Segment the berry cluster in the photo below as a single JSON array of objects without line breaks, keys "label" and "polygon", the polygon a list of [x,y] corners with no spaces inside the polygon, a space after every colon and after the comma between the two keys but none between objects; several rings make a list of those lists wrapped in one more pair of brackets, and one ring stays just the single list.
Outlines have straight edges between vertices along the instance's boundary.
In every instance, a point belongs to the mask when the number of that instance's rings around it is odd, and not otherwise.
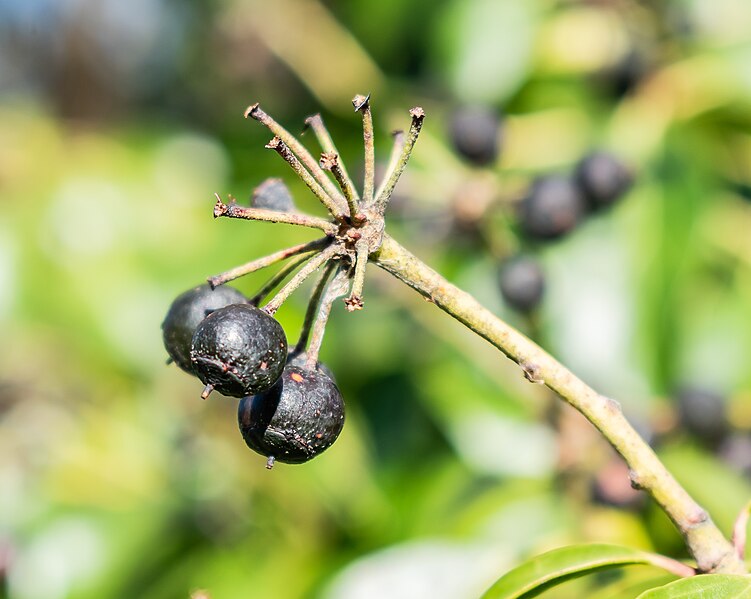
[{"label": "berry cluster", "polygon": [[[588,215],[612,206],[629,190],[633,181],[632,173],[616,156],[604,151],[593,151],[581,159],[571,174],[545,174],[534,179],[525,195],[518,204],[515,216],[521,236],[526,240],[535,243],[542,243],[560,239],[575,229]],[[476,167],[491,167],[497,162],[503,137],[503,122],[499,115],[487,107],[470,106],[457,108],[450,124],[450,138],[454,152]],[[528,251],[502,258],[499,267],[498,281],[501,295],[510,307],[522,313],[530,313],[538,306],[543,296],[545,284],[543,271],[537,260]],[[492,201],[485,209],[473,214],[474,220],[479,221],[489,209],[497,207]],[[476,233],[481,233],[476,226],[464,222],[462,227]]]},{"label": "berry cluster", "polygon": [[[217,194],[213,217],[226,217],[291,224],[321,230],[325,235],[313,241],[287,248],[208,278],[208,283],[185,292],[174,300],[162,325],[164,344],[172,362],[204,382],[203,399],[214,391],[241,399],[238,410],[239,428],[248,447],[267,458],[268,469],[276,462],[303,463],[322,453],[335,442],[344,424],[344,401],[330,370],[318,360],[326,324],[335,300],[343,295],[347,311],[362,310],[365,269],[369,256],[380,248],[383,238],[385,209],[419,135],[424,115],[421,107],[410,110],[412,120],[409,132],[394,132],[394,144],[388,169],[379,187],[375,189],[373,127],[369,97],[357,96],[352,100],[356,111],[362,114],[366,172],[361,196],[356,189],[319,114],[309,117],[305,123],[314,133],[323,151],[319,160],[255,103],[244,113],[266,126],[275,135],[266,147],[277,151],[329,212],[329,220],[299,212],[282,180],[268,179],[255,189],[249,207],[240,207],[232,197],[226,204]],[[285,331],[273,315],[299,286],[318,270],[322,271],[313,290],[298,343],[289,349]],[[224,283],[283,261],[288,262],[250,299]],[[260,308],[261,303],[280,286],[277,292]]]}]

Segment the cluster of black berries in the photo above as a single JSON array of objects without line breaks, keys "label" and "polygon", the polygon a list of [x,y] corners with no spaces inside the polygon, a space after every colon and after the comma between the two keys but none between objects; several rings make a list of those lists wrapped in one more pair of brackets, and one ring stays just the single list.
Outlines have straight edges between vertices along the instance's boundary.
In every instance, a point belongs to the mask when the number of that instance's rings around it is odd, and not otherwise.
[{"label": "cluster of black berries", "polygon": [[240,430],[249,448],[267,457],[269,467],[275,460],[288,463],[302,463],[320,454],[335,441],[342,429],[344,421],[344,402],[336,384],[321,367],[308,368],[304,352],[289,356],[287,338],[281,325],[265,311],[251,304],[238,290],[225,286],[214,289],[208,283],[185,292],[174,300],[162,325],[165,348],[174,362],[185,371],[198,377],[205,385],[203,397],[215,390],[225,395],[242,398],[238,412]]},{"label": "cluster of black berries", "polygon": [[[519,204],[516,216],[522,236],[528,240],[539,243],[559,239],[572,231],[586,216],[611,206],[629,190],[633,181],[632,173],[617,157],[605,151],[594,151],[583,158],[576,166],[573,175],[553,174],[540,176],[533,181],[527,194]],[[498,158],[503,137],[503,122],[499,115],[489,108],[473,106],[456,109],[450,124],[450,139],[455,152],[475,166],[486,167],[494,164]],[[501,260],[498,279],[501,295],[509,306],[522,313],[530,313],[538,306],[543,296],[545,285],[544,273],[538,261],[530,253],[522,253]]]},{"label": "cluster of black berries", "polygon": [[[241,399],[238,412],[239,427],[247,446],[266,457],[269,469],[275,461],[302,464],[331,447],[344,427],[344,402],[329,370],[318,361],[323,335],[334,300],[349,293],[343,302],[349,312],[362,309],[365,269],[370,255],[381,245],[384,233],[384,212],[421,129],[424,113],[418,106],[410,111],[412,122],[408,132],[395,132],[392,160],[377,190],[375,184],[373,125],[369,97],[357,95],[353,100],[354,109],[362,115],[366,163],[362,196],[358,193],[339,157],[331,137],[319,115],[310,116],[305,123],[312,130],[323,151],[318,161],[300,142],[255,103],[244,113],[267,127],[275,135],[266,147],[277,152],[329,212],[328,219],[302,213],[295,205],[283,181],[269,178],[255,189],[248,207],[239,206],[233,198],[226,204],[217,194],[213,217],[225,217],[297,225],[324,232],[324,237],[275,252],[207,279],[208,283],[185,292],[174,300],[163,323],[163,341],[172,361],[204,383],[203,399],[213,391]],[[294,348],[289,348],[284,330],[273,316],[286,299],[318,270],[322,271],[310,299],[300,337]],[[242,276],[283,261],[289,261],[250,299],[224,284]],[[278,292],[260,308],[260,303],[279,286]]]}]

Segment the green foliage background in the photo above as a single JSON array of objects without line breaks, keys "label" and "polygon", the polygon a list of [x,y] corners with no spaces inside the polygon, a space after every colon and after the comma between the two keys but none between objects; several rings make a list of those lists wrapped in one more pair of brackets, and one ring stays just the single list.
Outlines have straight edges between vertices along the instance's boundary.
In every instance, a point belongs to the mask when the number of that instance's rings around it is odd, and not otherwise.
[{"label": "green foliage background", "polygon": [[[390,231],[413,251],[536,339],[597,389],[618,399],[638,424],[657,433],[666,463],[726,531],[751,493],[748,469],[722,458],[676,427],[671,392],[678,384],[699,383],[725,394],[735,439],[748,439],[751,416],[751,4],[742,0],[603,1],[426,0],[223,2],[5,0],[0,6],[0,411],[0,596],[23,599],[187,597],[201,587],[215,599],[250,597],[324,598],[475,597],[524,556],[578,541],[616,542],[684,557],[680,537],[648,503],[617,509],[592,500],[594,474],[612,466],[610,451],[591,430],[487,346],[381,272],[369,272],[366,309],[357,314],[334,312],[323,350],[347,401],[347,424],[337,444],[311,464],[264,469],[264,459],[248,451],[236,429],[236,401],[218,397],[202,403],[199,383],[165,363],[159,325],[173,297],[209,275],[311,236],[304,231],[261,223],[212,220],[213,192],[245,198],[265,177],[284,176],[301,205],[315,211],[314,202],[273,153],[262,149],[269,132],[241,115],[254,100],[295,133],[309,114],[321,111],[353,173],[361,167],[361,131],[348,100],[356,93],[372,93],[378,159],[388,157],[389,130],[408,125],[407,108],[420,103],[429,117],[401,187]],[[501,256],[527,244],[515,237],[511,207],[482,223],[483,244],[456,224],[463,208],[496,197],[509,206],[536,174],[568,170],[594,146],[608,147],[636,167],[638,184],[617,208],[589,220],[562,242],[535,249],[548,274],[546,303],[532,323],[507,310],[497,294],[496,265]],[[484,103],[505,113],[502,155],[492,169],[473,169],[454,154],[447,139],[451,112],[464,103]],[[605,597],[628,596],[660,573],[640,565],[623,574],[567,583],[558,597],[600,589]],[[612,71],[630,55],[642,74],[626,94],[616,94]],[[277,315],[293,340],[305,309],[305,294],[296,295]],[[266,279],[259,273],[237,283],[248,293]]]}]

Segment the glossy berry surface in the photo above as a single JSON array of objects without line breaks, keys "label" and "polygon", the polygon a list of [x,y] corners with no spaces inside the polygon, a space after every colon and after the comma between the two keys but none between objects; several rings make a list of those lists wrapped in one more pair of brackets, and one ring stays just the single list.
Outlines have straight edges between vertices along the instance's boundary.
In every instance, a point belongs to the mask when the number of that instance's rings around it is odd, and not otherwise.
[{"label": "glossy berry surface", "polygon": [[499,269],[499,286],[504,301],[513,308],[522,312],[529,312],[538,306],[543,296],[545,284],[543,271],[538,262],[530,256],[524,255],[517,255],[503,262]]},{"label": "glossy berry surface", "polygon": [[[308,356],[307,352],[290,352],[287,359],[287,366],[296,366],[302,368],[306,368],[306,364]],[[336,379],[331,369],[325,364],[319,361],[316,365],[315,369],[329,377],[332,381],[336,382]]]},{"label": "glossy berry surface", "polygon": [[456,152],[473,164],[484,166],[495,162],[499,152],[501,129],[501,122],[497,113],[488,108],[476,106],[460,108],[455,111],[452,119],[450,133],[451,142]]},{"label": "glossy berry surface", "polygon": [[262,182],[254,191],[251,200],[251,207],[287,212],[295,210],[294,202],[289,190],[283,181],[277,178],[269,178]]},{"label": "glossy berry surface", "polygon": [[605,207],[611,205],[627,192],[633,182],[633,178],[628,168],[617,157],[605,152],[595,152],[588,155],[578,164],[575,177],[578,184],[582,190],[586,199],[593,208]]},{"label": "glossy berry surface", "polygon": [[264,393],[244,398],[240,403],[238,411],[239,427],[246,444],[254,451],[268,458],[270,463],[277,461],[288,463],[303,463],[317,456],[333,444],[342,430],[345,416],[343,399],[335,383],[324,373],[295,366],[287,366],[278,382],[269,390]]},{"label": "glossy berry surface", "polygon": [[197,327],[211,312],[231,304],[237,304],[246,301],[245,295],[233,288],[225,285],[212,290],[208,283],[200,286],[184,292],[173,301],[162,324],[162,330],[164,346],[172,360],[181,368],[188,372],[193,373],[193,368],[190,357],[191,344],[193,335]]},{"label": "glossy berry surface", "polygon": [[580,221],[584,215],[586,206],[585,201],[578,187],[567,177],[559,175],[551,175],[536,179],[528,195],[522,202],[520,208],[520,225],[525,234],[532,238],[546,240],[559,238],[573,229]]},{"label": "glossy berry surface", "polygon": [[727,419],[725,400],[722,395],[712,390],[699,387],[683,387],[677,391],[676,396],[680,424],[684,429],[699,439],[711,444],[719,443],[729,431],[729,425]]},{"label": "glossy berry surface", "polygon": [[287,341],[284,331],[279,323],[265,312],[249,304],[235,304],[217,310],[209,315],[197,328],[192,340],[191,359],[196,374],[205,383],[225,395],[241,397],[267,390],[277,381],[283,370],[287,355]]}]

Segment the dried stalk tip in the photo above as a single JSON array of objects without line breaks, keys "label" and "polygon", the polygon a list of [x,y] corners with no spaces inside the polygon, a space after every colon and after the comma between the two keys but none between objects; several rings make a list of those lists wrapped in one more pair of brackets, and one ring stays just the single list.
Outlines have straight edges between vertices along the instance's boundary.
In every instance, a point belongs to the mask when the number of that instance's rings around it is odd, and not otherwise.
[{"label": "dried stalk tip", "polygon": [[321,154],[321,157],[319,163],[321,167],[325,170],[329,171],[338,166],[338,154],[331,152],[326,152]]},{"label": "dried stalk tip", "polygon": [[370,98],[370,94],[366,95],[368,96],[357,95],[352,99],[352,103],[354,107],[355,113],[368,107]]},{"label": "dried stalk tip", "polygon": [[413,119],[418,120],[423,120],[425,116],[425,112],[423,108],[418,106],[417,106],[410,109],[409,113]]},{"label": "dried stalk tip", "polygon": [[228,211],[228,207],[221,199],[219,195],[215,192],[216,202],[213,211],[214,218],[217,218],[226,215]]},{"label": "dried stalk tip", "polygon": [[352,312],[363,309],[364,303],[363,299],[359,296],[351,296],[343,300],[345,304],[347,311]]},{"label": "dried stalk tip", "polygon": [[247,107],[244,113],[244,117],[247,118],[249,117],[256,118],[255,115],[256,111],[260,108],[260,104],[259,103],[255,103]]},{"label": "dried stalk tip", "polygon": [[265,146],[266,149],[272,149],[276,150],[284,147],[285,145],[283,141],[277,136],[274,136]]},{"label": "dried stalk tip", "polygon": [[201,399],[206,400],[212,392],[214,390],[214,386],[211,384],[207,384],[203,390],[201,394]]}]

